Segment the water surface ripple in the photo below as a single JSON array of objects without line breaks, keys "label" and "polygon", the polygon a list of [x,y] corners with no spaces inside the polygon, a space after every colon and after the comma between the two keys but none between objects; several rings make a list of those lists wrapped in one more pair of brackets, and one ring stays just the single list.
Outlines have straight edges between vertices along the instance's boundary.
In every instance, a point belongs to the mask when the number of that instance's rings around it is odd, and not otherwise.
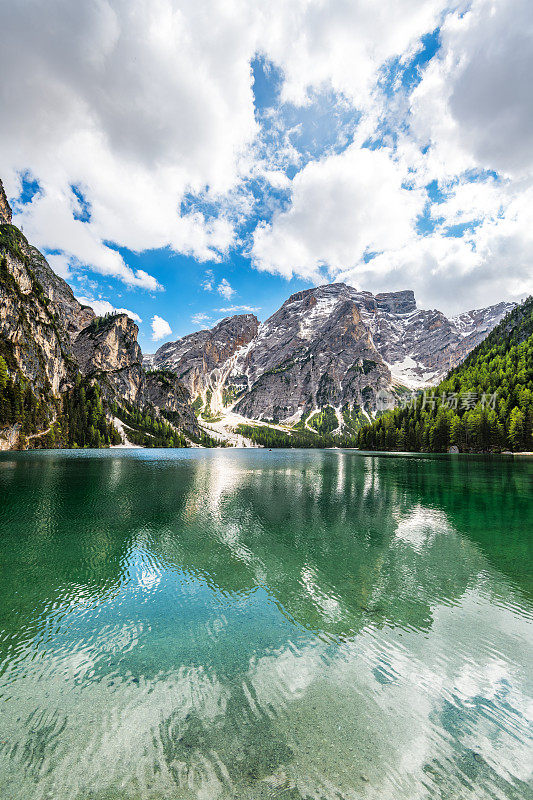
[{"label": "water surface ripple", "polygon": [[381,457],[345,451],[47,451],[0,455],[0,798],[12,800],[356,800],[523,800],[532,794],[532,596],[531,556],[533,460],[453,457]]}]

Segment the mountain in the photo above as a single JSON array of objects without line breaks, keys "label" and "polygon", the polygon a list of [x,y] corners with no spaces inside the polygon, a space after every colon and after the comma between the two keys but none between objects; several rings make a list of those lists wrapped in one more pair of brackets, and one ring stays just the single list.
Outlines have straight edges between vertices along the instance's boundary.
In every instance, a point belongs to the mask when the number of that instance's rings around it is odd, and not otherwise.
[{"label": "mountain", "polygon": [[521,304],[514,308],[468,356],[463,363],[451,371],[431,393],[420,397],[414,402],[384,414],[374,423],[361,429],[358,438],[358,445],[363,449],[445,452],[451,447],[460,451],[499,451],[506,449],[517,451],[533,451],[533,297]]},{"label": "mountain", "polygon": [[[289,423],[298,433],[302,446],[314,445],[316,434],[354,437],[354,431],[375,416],[381,394],[390,390],[400,399],[409,388],[434,384],[469,354],[513,306],[507,302],[448,318],[438,310],[418,310],[412,290],[373,294],[340,283],[322,286],[294,294],[262,325],[252,313],[225,318],[214,327],[163,345],[154,355],[143,357],[137,340],[138,326],[124,313],[97,318],[92,309],[79,303],[68,284],[55,274],[44,257],[12,223],[11,210],[0,180],[0,449],[29,446],[100,446],[126,441],[147,446],[180,446],[192,443],[215,444],[198,423],[208,423],[215,440],[243,444],[242,437],[266,444],[268,432],[234,428],[248,420]],[[199,422],[193,410],[201,411]]]},{"label": "mountain", "polygon": [[203,405],[211,414],[230,409],[245,417],[295,423],[329,406],[335,409],[340,424],[346,413],[364,418],[375,413],[379,393],[385,389],[400,393],[403,387],[418,387],[438,382],[448,370],[458,364],[498,323],[514,304],[502,303],[449,319],[438,310],[425,311],[417,308],[414,293],[409,290],[374,295],[337,282],[293,294],[263,325],[252,315],[226,318],[211,330],[201,331],[164,345],[145,361],[146,367],[171,369],[185,383],[197,405]]},{"label": "mountain", "polygon": [[[233,367],[235,354],[257,337],[259,326],[257,318],[251,314],[245,314],[224,319],[211,330],[203,330],[184,337],[176,342],[164,344],[154,356],[145,357],[145,367],[150,368],[164,368],[172,371],[184,382],[193,397],[204,396],[211,390],[216,393],[224,386]],[[222,397],[214,399],[213,403],[222,402]]]},{"label": "mountain", "polygon": [[68,285],[54,273],[41,253],[29,244],[20,230],[11,223],[11,211],[0,180],[0,449],[10,449],[15,446],[101,445],[121,441],[114,422],[124,431],[121,419],[128,418],[127,429],[133,437],[145,444],[166,439],[174,443],[187,444],[183,434],[198,441],[204,436],[192,411],[189,394],[174,374],[158,370],[147,376],[142,366],[142,354],[137,341],[138,327],[126,314],[117,314],[104,318],[96,317],[92,309],[79,303]]}]

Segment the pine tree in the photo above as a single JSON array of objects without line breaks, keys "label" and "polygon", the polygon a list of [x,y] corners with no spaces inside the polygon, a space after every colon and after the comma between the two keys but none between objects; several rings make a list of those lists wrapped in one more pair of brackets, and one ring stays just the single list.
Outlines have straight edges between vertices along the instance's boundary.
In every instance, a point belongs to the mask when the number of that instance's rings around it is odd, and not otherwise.
[{"label": "pine tree", "polygon": [[8,380],[8,372],[7,365],[4,358],[0,355],[0,389],[1,391],[5,390]]},{"label": "pine tree", "polygon": [[525,436],[525,416],[519,408],[515,407],[511,412],[509,428],[509,439],[511,446],[514,450],[518,450],[522,449],[523,443]]}]

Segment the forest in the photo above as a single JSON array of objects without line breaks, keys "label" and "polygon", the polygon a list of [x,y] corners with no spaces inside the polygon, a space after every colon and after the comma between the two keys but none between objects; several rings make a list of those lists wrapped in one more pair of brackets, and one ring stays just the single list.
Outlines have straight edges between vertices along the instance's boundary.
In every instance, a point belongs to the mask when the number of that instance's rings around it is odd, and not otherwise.
[{"label": "forest", "polygon": [[301,430],[294,428],[287,432],[265,425],[254,425],[242,424],[236,427],[236,432],[251,440],[254,444],[268,448],[327,448],[331,447],[348,448],[354,448],[358,444],[355,436],[349,435],[317,434],[305,429]]},{"label": "forest", "polygon": [[360,449],[437,452],[447,452],[452,446],[462,452],[533,451],[533,298],[529,297],[525,302],[511,311],[478,347],[474,349],[460,365],[450,371],[444,380],[433,390],[421,392],[408,403],[391,411],[384,412],[375,422],[362,428],[359,432],[357,442]]},{"label": "forest", "polygon": [[[5,358],[0,355],[0,429],[14,425],[20,426],[20,445],[29,449],[44,448],[99,448],[122,443],[121,436],[109,420],[110,412],[128,426],[127,436],[132,443],[146,447],[189,447],[187,439],[164,417],[146,409],[142,411],[127,403],[108,403],[97,383],[77,375],[74,386],[57,398],[45,391],[40,398],[19,371],[14,377],[10,376]],[[214,442],[206,435],[205,446],[213,446]]]},{"label": "forest", "polygon": [[29,448],[82,447],[100,447],[121,443],[121,437],[106,417],[106,405],[98,385],[83,379],[78,375],[74,386],[59,399],[46,392],[40,397],[33,391],[29,382],[19,373],[11,378],[4,357],[0,355],[0,428],[19,424],[21,444]]}]

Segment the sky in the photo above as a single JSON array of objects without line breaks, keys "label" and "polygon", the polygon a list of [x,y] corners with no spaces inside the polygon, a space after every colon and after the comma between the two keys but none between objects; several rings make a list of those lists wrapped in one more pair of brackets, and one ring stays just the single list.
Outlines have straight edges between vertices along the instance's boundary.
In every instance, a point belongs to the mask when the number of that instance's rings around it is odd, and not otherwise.
[{"label": "sky", "polygon": [[0,172],[18,224],[80,298],[99,313],[124,308],[138,324],[143,352],[236,313],[254,313],[263,321],[295,291],[339,280],[371,292],[413,289],[419,306],[453,314],[505,300],[519,300],[533,291],[533,7],[531,0],[378,0],[133,0],[0,0]]}]

